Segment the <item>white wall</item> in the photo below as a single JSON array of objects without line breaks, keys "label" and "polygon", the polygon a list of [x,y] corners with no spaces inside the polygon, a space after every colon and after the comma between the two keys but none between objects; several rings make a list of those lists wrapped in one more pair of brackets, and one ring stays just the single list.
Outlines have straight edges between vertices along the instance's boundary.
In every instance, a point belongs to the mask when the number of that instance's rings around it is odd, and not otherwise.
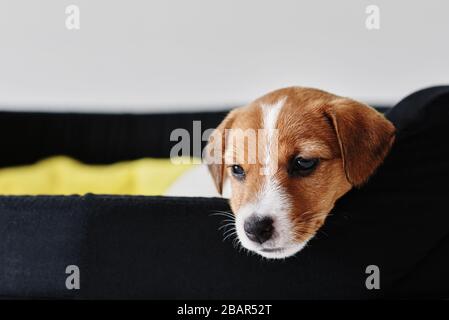
[{"label": "white wall", "polygon": [[[413,90],[425,86],[449,82],[449,0],[408,1],[404,0],[297,1],[293,0],[272,1],[260,0],[126,0],[121,1],[101,0],[0,0],[0,105],[2,109],[103,110],[127,111],[178,110],[183,106],[201,108],[227,106],[247,102],[268,91],[288,85],[313,86],[373,103],[393,103]],[[80,5],[81,13],[81,30],[69,32],[65,26],[65,7],[70,4]],[[381,29],[374,31],[365,29],[365,7],[370,4],[379,5],[381,12]]]}]

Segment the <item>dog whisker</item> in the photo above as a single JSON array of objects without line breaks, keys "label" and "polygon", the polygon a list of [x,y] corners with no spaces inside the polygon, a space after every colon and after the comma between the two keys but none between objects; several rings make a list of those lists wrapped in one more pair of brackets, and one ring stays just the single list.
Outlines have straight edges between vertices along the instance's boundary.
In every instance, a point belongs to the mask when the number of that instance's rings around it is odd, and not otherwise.
[{"label": "dog whisker", "polygon": [[232,215],[234,214],[230,211],[215,210],[214,209],[213,213],[220,213]]},{"label": "dog whisker", "polygon": [[235,220],[230,219],[227,219],[223,220],[219,223],[222,225],[227,224],[225,225],[231,224],[235,224]]},{"label": "dog whisker", "polygon": [[223,225],[218,228],[218,230],[226,229],[227,227],[232,226],[235,224],[233,223],[229,223],[224,225]]},{"label": "dog whisker", "polygon": [[222,234],[225,235],[226,235],[226,234],[237,230],[234,228],[230,228],[232,229],[227,230]]},{"label": "dog whisker", "polygon": [[224,237],[223,241],[226,241],[229,237],[233,237],[232,236],[237,234],[237,232],[235,231],[231,233],[230,233]]},{"label": "dog whisker", "polygon": [[235,217],[232,213],[223,211],[216,211],[218,212],[214,212],[208,215],[211,216],[222,216],[226,218],[236,219],[235,218]]}]

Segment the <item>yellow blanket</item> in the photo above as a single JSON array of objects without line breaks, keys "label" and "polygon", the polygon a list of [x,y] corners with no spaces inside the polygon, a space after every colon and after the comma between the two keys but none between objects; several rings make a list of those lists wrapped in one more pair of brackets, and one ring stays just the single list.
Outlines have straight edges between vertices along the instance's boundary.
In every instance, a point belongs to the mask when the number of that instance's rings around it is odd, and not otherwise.
[{"label": "yellow blanket", "polygon": [[121,162],[109,165],[87,165],[70,158],[62,156],[58,156],[43,160],[33,165],[6,168],[0,169],[0,195],[36,195],[40,194],[51,195],[62,195],[77,194],[82,195],[87,193],[106,194],[141,195],[162,195],[178,177],[191,168],[193,164],[174,164],[168,159],[154,159],[148,158],[132,161]]}]

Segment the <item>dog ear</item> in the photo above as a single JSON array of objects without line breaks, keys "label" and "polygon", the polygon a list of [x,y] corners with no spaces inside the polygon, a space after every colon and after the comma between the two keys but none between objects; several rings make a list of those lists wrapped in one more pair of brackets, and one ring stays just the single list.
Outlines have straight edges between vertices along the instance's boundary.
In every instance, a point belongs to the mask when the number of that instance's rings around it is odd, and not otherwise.
[{"label": "dog ear", "polygon": [[394,141],[395,128],[391,122],[386,119],[383,115],[367,105],[358,102],[350,99],[340,98],[335,100],[327,110],[326,115],[330,120],[336,132],[347,179],[354,186],[360,186],[368,179],[382,162],[388,153]]},{"label": "dog ear", "polygon": [[222,194],[223,189],[223,185],[225,181],[225,164],[224,157],[226,146],[226,130],[231,128],[236,116],[238,109],[235,109],[230,112],[220,124],[212,133],[209,138],[207,146],[205,148],[205,152],[203,158],[205,160],[218,192]]}]

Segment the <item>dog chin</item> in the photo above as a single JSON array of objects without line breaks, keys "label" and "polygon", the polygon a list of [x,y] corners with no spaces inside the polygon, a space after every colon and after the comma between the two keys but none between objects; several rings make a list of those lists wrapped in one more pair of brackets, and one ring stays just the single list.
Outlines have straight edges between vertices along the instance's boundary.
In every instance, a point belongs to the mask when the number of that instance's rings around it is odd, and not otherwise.
[{"label": "dog chin", "polygon": [[252,251],[265,258],[270,259],[284,259],[293,256],[300,251],[305,247],[306,243],[295,243],[297,244],[292,244],[288,246],[276,248],[246,248],[251,251]]}]

